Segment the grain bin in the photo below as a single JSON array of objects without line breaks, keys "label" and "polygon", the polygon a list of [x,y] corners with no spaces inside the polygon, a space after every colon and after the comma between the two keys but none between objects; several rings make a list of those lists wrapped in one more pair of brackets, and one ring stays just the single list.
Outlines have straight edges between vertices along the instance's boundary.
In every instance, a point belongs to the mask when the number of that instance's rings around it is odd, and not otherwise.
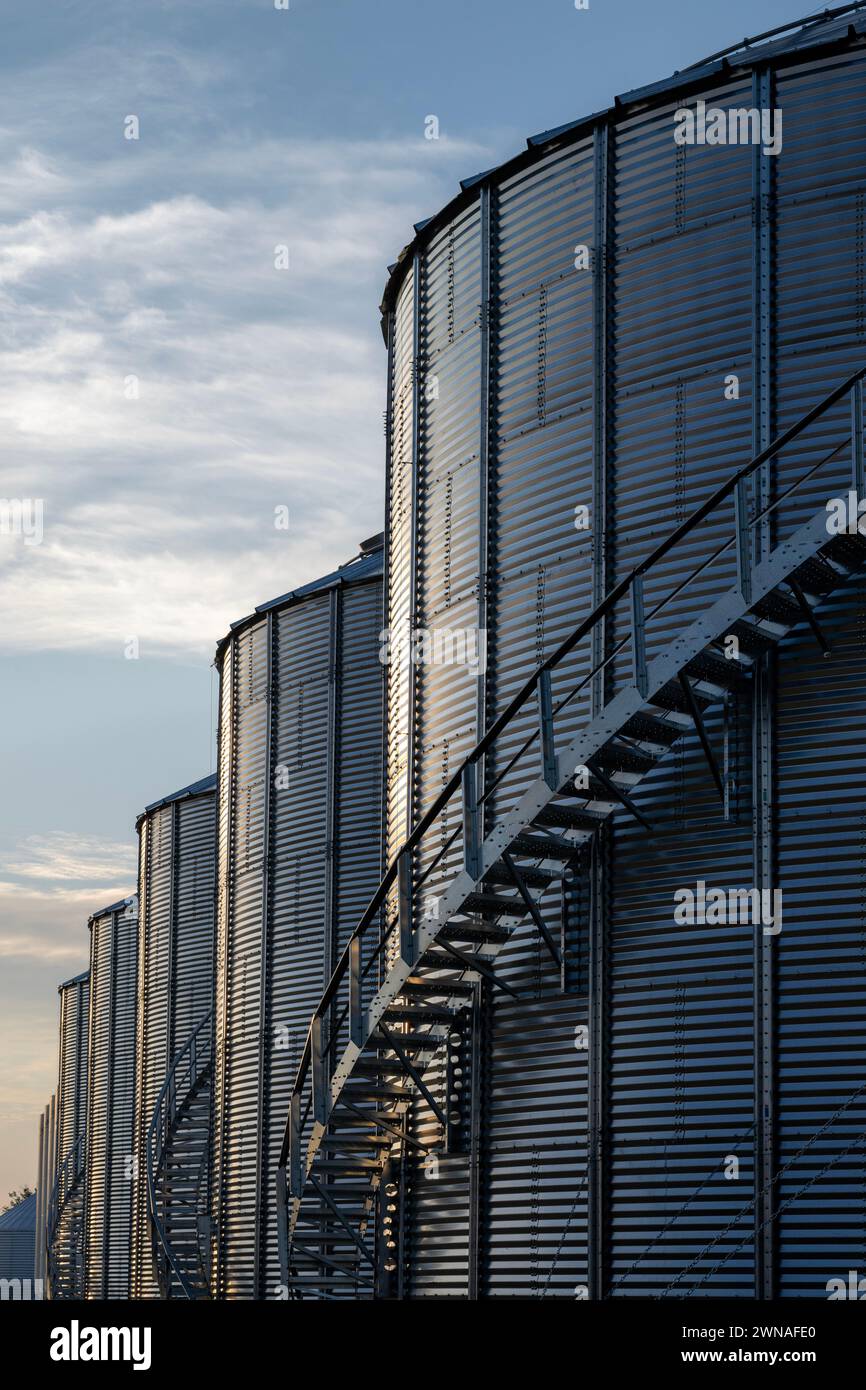
[{"label": "grain bin", "polygon": [[[358,1039],[331,1065],[317,1036],[336,996],[320,1002],[302,1060],[284,1145],[295,1294],[425,1298],[827,1295],[833,1280],[866,1261],[863,1064],[866,1060],[863,847],[864,537],[828,529],[827,503],[865,490],[860,370],[866,365],[866,19],[853,5],[623,95],[610,110],[534,137],[515,160],[466,182],[450,205],[423,223],[391,272],[382,309],[389,364],[385,627],[406,633],[485,634],[484,661],[391,661],[386,704],[387,882],[362,924],[368,938],[386,913],[393,969],[372,1009],[351,1011]],[[348,1117],[363,1106],[371,1152],[390,1128],[403,1132],[382,1166],[368,1162],[368,1196],[322,1219],[321,1184],[351,1174]],[[706,918],[706,900],[751,904],[781,891],[785,921]],[[292,1141],[292,1114],[314,1114],[313,1148]],[[354,967],[347,951],[336,1004],[349,1000]]]},{"label": "grain bin", "polygon": [[291,1085],[311,1013],[337,958],[381,872],[382,665],[379,659],[382,624],[382,551],[379,537],[339,570],[262,606],[234,627],[218,647],[216,662],[220,676],[214,1116],[212,1289],[218,1298],[278,1298],[284,1295],[279,1267],[274,1177]]},{"label": "grain bin", "polygon": [[213,991],[215,859],[215,776],[210,776],[149,805],[136,822],[139,839],[139,930],[135,1144],[136,1164],[131,1297],[140,1298],[197,1296],[206,1291],[203,1221],[206,1217],[211,1084],[211,1034]]},{"label": "grain bin", "polygon": [[85,1269],[84,1296],[91,1299],[129,1298],[133,1195],[135,1175],[133,1140],[136,1040],[136,990],[138,927],[138,901],[133,895],[94,913],[89,920],[91,948],[85,1206]]},{"label": "grain bin", "polygon": [[60,998],[58,1085],[52,1112],[53,1161],[46,1168],[53,1173],[45,1218],[47,1237],[47,1268],[50,1296],[56,1299],[81,1298],[84,1286],[84,1215],[85,1137],[88,1095],[88,1032],[90,972],[86,971],[66,981],[57,988]]}]

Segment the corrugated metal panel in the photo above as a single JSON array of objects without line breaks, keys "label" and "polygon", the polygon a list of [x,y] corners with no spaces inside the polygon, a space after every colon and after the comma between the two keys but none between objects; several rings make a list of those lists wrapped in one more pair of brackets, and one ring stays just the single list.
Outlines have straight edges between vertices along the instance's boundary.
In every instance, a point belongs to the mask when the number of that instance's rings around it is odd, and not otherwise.
[{"label": "corrugated metal panel", "polygon": [[[844,1153],[864,1130],[862,1002],[866,988],[863,858],[862,758],[864,614],[862,587],[835,597],[824,624],[834,650],[831,661],[824,660],[810,637],[791,638],[780,652],[777,721],[778,874],[784,897],[785,926],[779,941],[777,972],[778,1041],[777,1203],[784,1208],[778,1222],[779,1290],[783,1296],[827,1297],[827,1280],[864,1266],[864,1168],[858,1151]],[[784,111],[785,144],[778,162],[775,361],[778,426],[783,428],[837,380],[866,360],[866,284],[864,268],[866,92],[861,52],[798,65],[779,75],[776,100]],[[850,485],[850,454],[847,448],[780,509],[777,531],[783,537],[807,512],[819,509],[830,496],[845,496]],[[846,431],[845,409],[839,409],[786,454],[776,485],[781,487],[828,455]]]},{"label": "corrugated metal panel", "polygon": [[381,868],[381,777],[383,669],[378,657],[382,627],[381,582],[368,568],[358,581],[347,568],[344,585],[302,597],[243,630],[222,648],[219,790],[218,920],[213,1195],[215,1242],[214,1291],[219,1298],[280,1298],[281,1292],[273,1183],[293,1080],[310,1019],[340,947],[375,888]]},{"label": "corrugated metal panel", "polygon": [[866,1041],[866,814],[863,792],[866,710],[863,693],[866,640],[866,595],[861,581],[836,595],[822,613],[822,624],[834,650],[826,661],[808,633],[793,637],[781,648],[779,669],[777,794],[778,798],[779,883],[784,895],[784,927],[779,939],[777,984],[778,1122],[779,1285],[781,1296],[825,1298],[830,1278],[848,1279],[849,1269],[866,1269],[866,1178],[862,1137],[866,1127],[865,1059]]},{"label": "corrugated metal panel", "polygon": [[[194,793],[168,800],[139,820],[139,901],[138,1030],[135,1145],[136,1163],[136,1198],[133,1227],[132,1296],[140,1299],[159,1296],[153,1270],[151,1232],[147,1212],[147,1137],[154,1109],[169,1068],[195,1028],[212,1007],[214,974],[215,813],[215,779],[208,780]],[[175,1163],[172,1174],[174,1188],[187,1183],[187,1190],[178,1194],[178,1201],[192,1201],[200,1178],[208,1176],[202,1168],[204,1149],[187,1141],[182,1164]]]},{"label": "corrugated metal panel", "polygon": [[[736,469],[866,359],[866,91],[863,49],[789,62],[798,38],[767,49],[779,72],[708,77],[700,96],[713,108],[782,107],[784,150],[776,160],[745,146],[676,145],[672,84],[663,84],[644,107],[614,112],[610,120],[543,144],[472,189],[421,232],[391,284],[388,612],[418,625],[470,626],[486,610],[489,666],[481,693],[464,672],[429,665],[388,674],[388,853],[392,856],[479,733],[479,706],[489,722],[611,582],[622,577]],[[822,698],[845,705],[854,676],[816,658],[805,697],[782,657],[777,731],[772,707],[741,693],[711,720],[711,739],[726,751],[734,805],[725,822],[696,738],[671,755],[640,797],[656,835],[618,819],[606,845],[594,919],[605,956],[600,995],[589,1000],[584,969],[590,921],[567,921],[577,967],[561,993],[534,932],[522,928],[496,966],[522,993],[520,1005],[495,994],[485,1011],[477,1150],[431,1164],[409,1156],[403,1292],[412,1297],[572,1295],[751,1295],[772,1290],[778,1269],[763,1228],[774,1185],[755,1189],[774,1142],[772,1112],[778,1087],[779,1163],[833,1106],[797,1111],[793,1091],[807,1083],[805,1060],[783,1050],[797,1047],[797,994],[786,1004],[786,949],[801,962],[793,940],[780,950],[779,1073],[768,1074],[772,953],[749,926],[702,932],[673,925],[674,889],[696,884],[754,887],[774,865],[790,876],[805,851],[786,801],[811,796],[786,763],[785,732]],[[860,1246],[833,1199],[778,1221],[781,1292],[816,1292],[805,1232],[820,1211],[838,1213],[823,1242],[856,1265]],[[589,1005],[603,1009],[600,1218],[594,1230],[587,1209],[587,1055],[575,1046],[575,1030],[591,1021]],[[658,653],[735,578],[733,545],[649,620],[648,653]],[[731,517],[713,517],[654,572],[644,598],[649,612],[734,533]],[[842,447],[837,462],[778,509],[770,528],[777,539],[848,486],[851,459]],[[783,455],[767,481],[779,491],[845,439],[841,406]],[[488,829],[537,771],[535,748],[507,774],[488,811]],[[838,1009],[853,1007],[862,976],[852,922],[837,932],[829,959],[858,980]],[[536,714],[527,708],[486,761],[488,785],[533,730]],[[459,821],[458,798],[418,859],[423,868]],[[779,780],[780,810],[774,820],[772,795],[751,772],[766,755]],[[583,647],[557,682],[556,698],[582,679],[591,658]],[[838,881],[851,913],[860,911],[844,839]],[[614,658],[608,693],[632,679],[630,649]],[[590,708],[586,690],[556,727],[576,729]],[[458,863],[452,849],[421,891],[432,893]],[[837,1185],[839,1204],[860,1192],[850,1161]],[[416,1137],[437,1132],[426,1105],[411,1118]],[[545,914],[554,932],[563,927],[559,900],[550,893]],[[627,613],[608,624],[609,646],[628,635]],[[848,1057],[841,1059],[832,1100],[844,1102]],[[574,530],[578,505],[590,508],[590,531]],[[843,785],[842,769],[827,781],[827,802]],[[736,1181],[722,1172],[729,1154],[740,1160]],[[575,267],[576,251],[590,249],[589,271]],[[484,255],[489,256],[490,302],[485,313]]]},{"label": "corrugated metal panel", "polygon": [[134,1120],[138,922],[138,903],[134,896],[90,918],[91,946],[88,1106],[85,1211],[85,1294],[86,1298],[129,1298],[134,1175]]}]

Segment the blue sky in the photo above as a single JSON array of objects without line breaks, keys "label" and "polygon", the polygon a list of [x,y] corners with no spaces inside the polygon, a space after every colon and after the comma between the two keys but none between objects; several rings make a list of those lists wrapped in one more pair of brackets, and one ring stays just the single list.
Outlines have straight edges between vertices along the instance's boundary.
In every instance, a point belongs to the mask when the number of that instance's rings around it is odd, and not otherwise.
[{"label": "blue sky", "polygon": [[[291,0],[287,11],[257,0],[0,0],[0,497],[44,499],[43,544],[0,535],[0,1194],[34,1177],[36,1116],[56,1081],[56,983],[87,965],[87,915],[135,887],[135,816],[144,804],[213,770],[214,641],[255,605],[333,568],[383,525],[382,424],[385,361],[377,312],[387,264],[412,235],[412,224],[437,209],[464,178],[515,153],[528,135],[609,105],[614,95],[662,77],[743,36],[800,17],[790,0],[683,5],[681,0],[592,0],[586,12],[563,0]],[[439,119],[440,140],[424,139],[425,117]],[[274,508],[289,507],[289,530],[274,528]],[[274,267],[276,246],[288,247],[288,270]],[[125,139],[129,116],[138,118],[138,140]],[[139,659],[124,655],[134,636]]]}]

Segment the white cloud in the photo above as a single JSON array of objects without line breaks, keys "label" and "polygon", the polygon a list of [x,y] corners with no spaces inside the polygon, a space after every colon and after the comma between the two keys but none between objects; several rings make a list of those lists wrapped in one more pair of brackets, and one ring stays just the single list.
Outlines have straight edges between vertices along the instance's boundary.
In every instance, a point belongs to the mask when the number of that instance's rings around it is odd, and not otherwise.
[{"label": "white cloud", "polygon": [[[101,167],[96,207],[83,167],[65,178],[34,145],[11,151],[0,191],[22,203],[35,178],[46,205],[0,224],[0,309],[7,326],[0,362],[0,494],[44,499],[45,542],[34,547],[0,536],[0,650],[107,649],[135,634],[151,652],[208,653],[229,623],[250,608],[352,556],[361,537],[382,526],[384,362],[374,308],[386,261],[407,233],[411,205],[453,154],[422,140],[238,142],[234,138],[209,146],[191,168],[188,152],[145,152],[169,188],[191,179],[199,189],[107,211],[102,204],[109,193],[128,201],[126,152]],[[292,531],[275,535],[272,515],[277,504],[290,507]],[[274,246],[289,245],[291,269],[274,269]]]},{"label": "white cloud", "polygon": [[[115,880],[127,874],[134,875],[136,862],[134,848],[129,844],[103,841],[96,837],[67,832],[55,832],[47,835],[32,835],[21,840],[14,849],[0,860],[0,872],[20,878],[46,880],[84,880],[91,884]],[[0,883],[0,891],[12,885]]]}]

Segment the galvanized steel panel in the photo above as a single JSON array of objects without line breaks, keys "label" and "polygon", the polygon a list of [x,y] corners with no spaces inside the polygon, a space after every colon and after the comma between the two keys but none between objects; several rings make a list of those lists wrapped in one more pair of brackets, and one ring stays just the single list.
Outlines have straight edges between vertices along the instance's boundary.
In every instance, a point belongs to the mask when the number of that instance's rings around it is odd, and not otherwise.
[{"label": "galvanized steel panel", "polygon": [[289,602],[231,634],[220,650],[221,701],[218,784],[219,830],[213,1185],[213,1292],[219,1298],[281,1298],[274,1181],[292,1085],[311,1016],[339,952],[373,892],[381,872],[381,791],[383,668],[379,658],[383,626],[380,552],[341,570],[339,579]]},{"label": "galvanized steel panel", "polygon": [[85,1296],[91,1298],[129,1298],[134,1174],[134,1121],[138,923],[138,903],[134,896],[90,918],[91,947],[88,1106],[85,1215]]},{"label": "galvanized steel panel", "polygon": [[[135,1129],[136,1193],[133,1223],[132,1297],[153,1298],[160,1296],[152,1261],[152,1235],[147,1210],[148,1131],[168,1070],[194,1029],[212,1008],[214,981],[214,916],[216,836],[216,778],[211,778],[144,813],[138,822],[139,848],[138,1032]],[[171,1178],[178,1201],[207,1207],[207,1156],[203,1146],[186,1144],[182,1163],[175,1162]]]}]

